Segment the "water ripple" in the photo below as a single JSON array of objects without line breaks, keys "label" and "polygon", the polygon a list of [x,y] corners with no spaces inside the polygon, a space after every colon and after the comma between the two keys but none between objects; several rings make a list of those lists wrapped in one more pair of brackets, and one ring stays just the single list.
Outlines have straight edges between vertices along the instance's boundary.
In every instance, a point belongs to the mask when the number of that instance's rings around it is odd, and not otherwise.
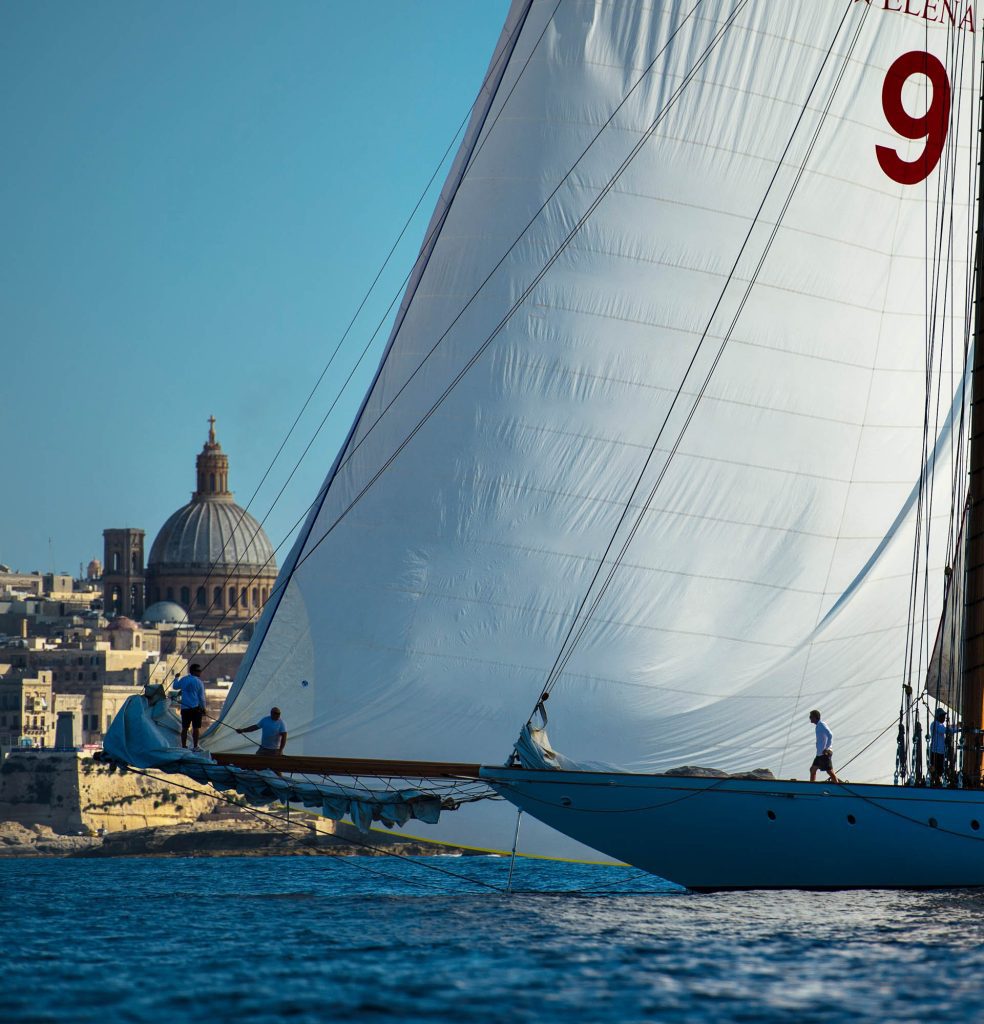
[{"label": "water ripple", "polygon": [[[617,869],[519,862],[514,896],[478,888],[474,879],[502,886],[509,865],[499,858],[461,858],[453,866],[473,881],[428,877],[426,890],[415,884],[426,871],[412,861],[385,863],[386,876],[338,868],[326,858],[178,858],[115,861],[31,860],[0,862],[0,1017],[11,1024],[69,1020],[83,1024],[155,1024],[180,1020],[250,1020],[251,1024],[334,1021],[533,1022],[540,1024],[733,1021],[825,1024],[848,1021],[981,1020],[984,896],[981,892],[737,893],[699,896]],[[597,890],[621,877],[630,892]]]}]

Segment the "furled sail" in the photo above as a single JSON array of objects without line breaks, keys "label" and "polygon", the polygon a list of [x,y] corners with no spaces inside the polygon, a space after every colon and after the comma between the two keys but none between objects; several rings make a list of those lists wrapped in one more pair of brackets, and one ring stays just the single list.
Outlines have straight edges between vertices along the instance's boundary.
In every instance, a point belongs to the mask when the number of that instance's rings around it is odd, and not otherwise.
[{"label": "furled sail", "polygon": [[[891,778],[899,693],[911,644],[939,621],[956,430],[962,404],[973,209],[976,36],[971,7],[956,0],[920,17],[879,4],[832,0],[668,0],[662,3],[515,0],[495,53],[485,89],[438,204],[376,378],[295,545],[226,705],[224,723],[241,725],[280,705],[295,754],[504,762],[554,669],[550,738],[571,756],[653,772],[686,763],[804,777],[813,753],[809,709],[819,706],[834,732],[836,758],[853,781]],[[491,803],[444,816],[435,838],[501,848],[511,841],[515,810]],[[527,849],[566,854],[564,837],[523,824]],[[205,742],[212,751],[247,751],[245,740],[219,724]],[[913,560],[926,584],[912,588]]]},{"label": "furled sail", "polygon": [[964,639],[966,550],[962,530],[955,541],[953,564],[945,574],[945,590],[942,615],[940,619],[926,673],[925,690],[933,710],[941,704],[955,712],[960,708],[959,696],[962,680],[962,648]]}]

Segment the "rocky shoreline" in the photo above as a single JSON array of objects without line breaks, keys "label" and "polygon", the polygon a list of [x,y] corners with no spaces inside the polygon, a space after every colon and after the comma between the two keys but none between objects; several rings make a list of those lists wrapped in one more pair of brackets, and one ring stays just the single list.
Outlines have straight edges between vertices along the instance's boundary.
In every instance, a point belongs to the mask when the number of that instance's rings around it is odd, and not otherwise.
[{"label": "rocky shoreline", "polygon": [[37,824],[26,826],[12,821],[0,822],[0,858],[60,857],[65,858],[216,856],[294,856],[317,855],[352,856],[416,856],[460,854],[469,852],[377,832],[364,836],[351,826],[337,822],[334,833],[327,830],[332,823],[307,817],[290,822],[227,821],[183,823],[94,835],[88,834],[65,835],[54,832],[49,826]]}]

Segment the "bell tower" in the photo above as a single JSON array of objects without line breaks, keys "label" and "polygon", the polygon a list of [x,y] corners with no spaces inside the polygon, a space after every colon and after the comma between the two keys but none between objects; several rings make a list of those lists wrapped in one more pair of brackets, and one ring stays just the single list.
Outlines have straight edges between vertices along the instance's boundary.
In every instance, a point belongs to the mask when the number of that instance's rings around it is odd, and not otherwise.
[{"label": "bell tower", "polygon": [[139,621],[145,609],[144,542],[145,533],[142,529],[126,528],[112,528],[103,531],[104,541],[103,593],[104,613],[108,619],[116,615],[123,615]]}]

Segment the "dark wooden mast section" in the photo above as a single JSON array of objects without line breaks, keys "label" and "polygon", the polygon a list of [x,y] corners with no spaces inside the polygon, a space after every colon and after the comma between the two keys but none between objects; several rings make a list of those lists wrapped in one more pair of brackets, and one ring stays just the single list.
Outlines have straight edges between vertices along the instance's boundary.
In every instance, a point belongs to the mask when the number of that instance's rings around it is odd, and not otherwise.
[{"label": "dark wooden mast section", "polygon": [[[984,725],[984,232],[981,221],[984,210],[984,170],[979,163],[984,150],[984,121],[979,127],[978,182],[978,210],[975,258],[974,332],[969,449],[968,454],[969,472],[966,527],[965,638],[961,717],[964,750],[963,773],[965,786],[976,788],[981,784],[982,729]],[[984,96],[981,109],[984,114]]]},{"label": "dark wooden mast section", "polygon": [[236,754],[230,753],[217,753],[212,756],[217,764],[252,770],[272,769],[284,774],[304,774],[324,776],[396,778],[409,779],[479,779],[479,764],[448,762],[430,762],[310,756]]}]

